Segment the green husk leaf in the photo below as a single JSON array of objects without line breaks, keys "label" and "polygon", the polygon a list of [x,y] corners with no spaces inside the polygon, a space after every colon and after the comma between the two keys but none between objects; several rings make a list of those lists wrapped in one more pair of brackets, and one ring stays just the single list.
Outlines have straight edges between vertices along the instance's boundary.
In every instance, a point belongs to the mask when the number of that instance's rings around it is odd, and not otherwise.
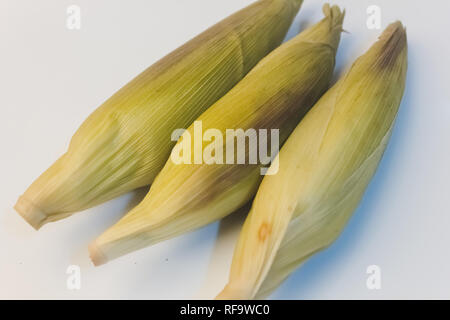
[{"label": "green husk leaf", "polygon": [[189,126],[198,116],[236,85],[259,61],[281,43],[303,0],[260,0],[212,27],[150,67],[120,90],[95,111],[81,126],[72,138],[68,151],[37,179],[19,199],[15,208],[36,230],[48,222],[58,220],[77,212],[99,204],[136,188],[151,184],[166,162],[175,143],[171,139],[171,134],[175,129]]},{"label": "green husk leaf", "polygon": [[[303,116],[329,86],[335,63],[335,56],[341,33],[344,15],[337,6],[332,7],[325,5],[324,10],[326,16],[322,21],[281,46],[258,64],[237,86],[199,117],[205,132],[209,128],[218,129],[225,137],[227,129],[280,129],[280,143],[284,142]],[[261,181],[260,169],[261,164],[217,164],[176,164],[169,160],[155,181],[145,199],[115,225],[102,234],[90,247],[91,257],[95,264],[101,264],[130,252],[203,226],[227,215],[244,205],[254,196]],[[194,137],[194,124],[186,130]],[[230,141],[226,140],[223,147],[224,153]],[[182,144],[182,137],[175,148]]]},{"label": "green husk leaf", "polygon": [[234,255],[228,284],[217,298],[221,299],[249,299],[266,297],[302,263],[315,253],[331,245],[342,231],[361,199],[381,159],[388,142],[405,87],[407,64],[407,48],[406,33],[401,23],[397,22],[390,25],[368,52],[357,60],[347,74],[320,99],[294,131],[279,154],[280,169],[277,175],[264,177],[240,235]]}]

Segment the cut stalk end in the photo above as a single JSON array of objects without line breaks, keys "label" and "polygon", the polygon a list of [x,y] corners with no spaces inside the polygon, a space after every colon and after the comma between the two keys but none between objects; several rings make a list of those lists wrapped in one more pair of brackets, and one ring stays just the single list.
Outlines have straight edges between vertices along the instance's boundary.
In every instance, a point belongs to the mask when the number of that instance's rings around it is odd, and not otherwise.
[{"label": "cut stalk end", "polygon": [[23,219],[27,222],[36,230],[38,230],[45,224],[48,217],[46,213],[45,213],[37,206],[30,200],[24,197],[25,196],[20,196],[17,202],[13,208],[23,217]]},{"label": "cut stalk end", "polygon": [[95,266],[99,266],[107,263],[108,262],[108,258],[106,256],[103,252],[100,246],[98,246],[95,242],[91,244],[90,244],[88,250],[89,248],[89,255],[91,260]]}]

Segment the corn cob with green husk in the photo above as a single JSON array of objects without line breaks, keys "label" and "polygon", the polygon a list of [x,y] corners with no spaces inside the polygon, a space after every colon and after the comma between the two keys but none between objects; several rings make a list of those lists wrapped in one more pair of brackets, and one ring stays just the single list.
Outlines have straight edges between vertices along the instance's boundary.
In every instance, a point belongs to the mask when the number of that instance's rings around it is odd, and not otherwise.
[{"label": "corn cob with green husk", "polygon": [[236,85],[260,60],[281,43],[303,0],[260,0],[214,26],[150,67],[115,94],[93,113],[81,126],[72,138],[68,151],[37,179],[19,199],[15,208],[36,230],[47,222],[55,221],[113,198],[136,188],[150,184],[164,165],[175,142],[171,140],[171,133],[177,128],[189,126],[198,116]]},{"label": "corn cob with green husk", "polygon": [[251,163],[249,160],[251,152],[257,150],[250,143],[246,151],[244,164],[238,164],[237,160],[232,164],[224,159],[230,149],[236,150],[235,137],[226,135],[226,131],[231,129],[254,130],[266,129],[269,133],[273,129],[279,129],[279,142],[283,143],[304,115],[329,86],[335,63],[335,55],[340,39],[344,15],[337,6],[324,5],[324,12],[326,16],[322,21],[308,29],[273,52],[259,63],[237,86],[199,117],[195,123],[189,127],[175,147],[174,152],[180,149],[188,138],[196,135],[196,124],[200,122],[205,133],[210,129],[214,129],[226,137],[223,144],[216,148],[215,152],[222,151],[222,164],[218,161],[211,165],[206,163],[195,164],[195,155],[206,151],[209,145],[197,146],[193,143],[190,147],[191,153],[190,164],[183,163],[177,164],[170,159],[156,179],[145,199],[129,213],[103,234],[90,246],[91,258],[98,265],[130,252],[208,224],[229,214],[249,201],[255,194],[261,179],[261,162]]},{"label": "corn cob with green husk", "polygon": [[327,247],[337,238],[360,201],[369,182],[374,174],[389,139],[404,90],[407,66],[407,44],[405,31],[400,21],[390,25],[368,52],[357,60],[348,73],[319,100],[295,130],[279,153],[280,168],[277,175],[264,177],[241,233],[235,250],[228,284],[217,298],[221,299],[249,299],[266,297],[292,272],[313,254]]}]

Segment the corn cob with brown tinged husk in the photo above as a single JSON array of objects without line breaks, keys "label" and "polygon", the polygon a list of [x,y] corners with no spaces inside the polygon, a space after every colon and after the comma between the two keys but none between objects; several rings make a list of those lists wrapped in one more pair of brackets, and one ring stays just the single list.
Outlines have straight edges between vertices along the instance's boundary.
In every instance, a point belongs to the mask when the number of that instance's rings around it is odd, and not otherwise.
[{"label": "corn cob with brown tinged husk", "polygon": [[81,126],[72,138],[68,151],[37,179],[19,199],[14,208],[36,229],[48,222],[61,219],[73,213],[96,205],[139,187],[150,184],[164,165],[175,142],[171,142],[171,133],[177,128],[187,127],[203,112],[231,89],[265,56],[281,43],[301,5],[302,0],[261,0],[217,24],[153,65],[120,90],[93,113]]},{"label": "corn cob with brown tinged husk", "polygon": [[401,23],[397,22],[390,25],[368,52],[357,60],[347,74],[321,98],[298,126],[279,153],[280,168],[277,175],[265,177],[258,192],[240,235],[235,251],[228,284],[217,299],[249,299],[266,297],[302,263],[315,253],[327,247],[337,238],[360,201],[369,182],[374,174],[388,142],[404,90],[407,66],[407,46],[406,33]]},{"label": "corn cob with brown tinged husk", "polygon": [[[242,81],[225,96],[198,118],[205,132],[211,128],[218,129],[225,137],[227,129],[268,129],[280,129],[279,134],[280,143],[284,142],[303,116],[327,89],[331,80],[335,63],[335,55],[340,39],[344,15],[337,6],[324,5],[324,11],[326,16],[323,20],[280,47],[259,63]],[[248,149],[246,165],[238,164],[228,164],[224,159],[223,164],[174,164],[170,158],[156,179],[145,199],[127,215],[98,238],[90,247],[91,258],[96,265],[101,264],[125,254],[205,225],[226,216],[245,204],[254,196],[261,180],[261,163],[248,164]],[[227,139],[222,147],[224,156],[231,139]],[[193,125],[186,130],[191,136],[195,136]],[[182,144],[186,133],[174,149],[175,151]],[[192,144],[192,155],[196,152]]]}]

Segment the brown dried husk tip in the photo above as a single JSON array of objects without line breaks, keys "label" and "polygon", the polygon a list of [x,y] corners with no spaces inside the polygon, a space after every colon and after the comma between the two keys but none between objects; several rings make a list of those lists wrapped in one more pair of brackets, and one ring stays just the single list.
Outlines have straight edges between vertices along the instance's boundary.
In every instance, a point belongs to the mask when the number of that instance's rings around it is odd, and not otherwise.
[{"label": "brown dried husk tip", "polygon": [[401,52],[406,49],[407,43],[407,37],[406,30],[400,21],[396,21],[388,26],[379,38],[379,40],[377,43],[377,49],[382,52],[376,62],[376,64],[381,68],[387,68],[395,66],[398,57]]},{"label": "brown dried husk tip", "polygon": [[331,245],[338,237],[356,208],[377,168],[390,137],[405,87],[407,66],[406,32],[401,23],[397,22],[389,26],[374,45],[354,63],[349,72],[336,83],[319,101],[296,128],[279,153],[279,170],[276,175],[264,177],[242,230],[235,250],[228,284],[216,299],[264,299],[274,290],[300,265],[313,255]]}]

